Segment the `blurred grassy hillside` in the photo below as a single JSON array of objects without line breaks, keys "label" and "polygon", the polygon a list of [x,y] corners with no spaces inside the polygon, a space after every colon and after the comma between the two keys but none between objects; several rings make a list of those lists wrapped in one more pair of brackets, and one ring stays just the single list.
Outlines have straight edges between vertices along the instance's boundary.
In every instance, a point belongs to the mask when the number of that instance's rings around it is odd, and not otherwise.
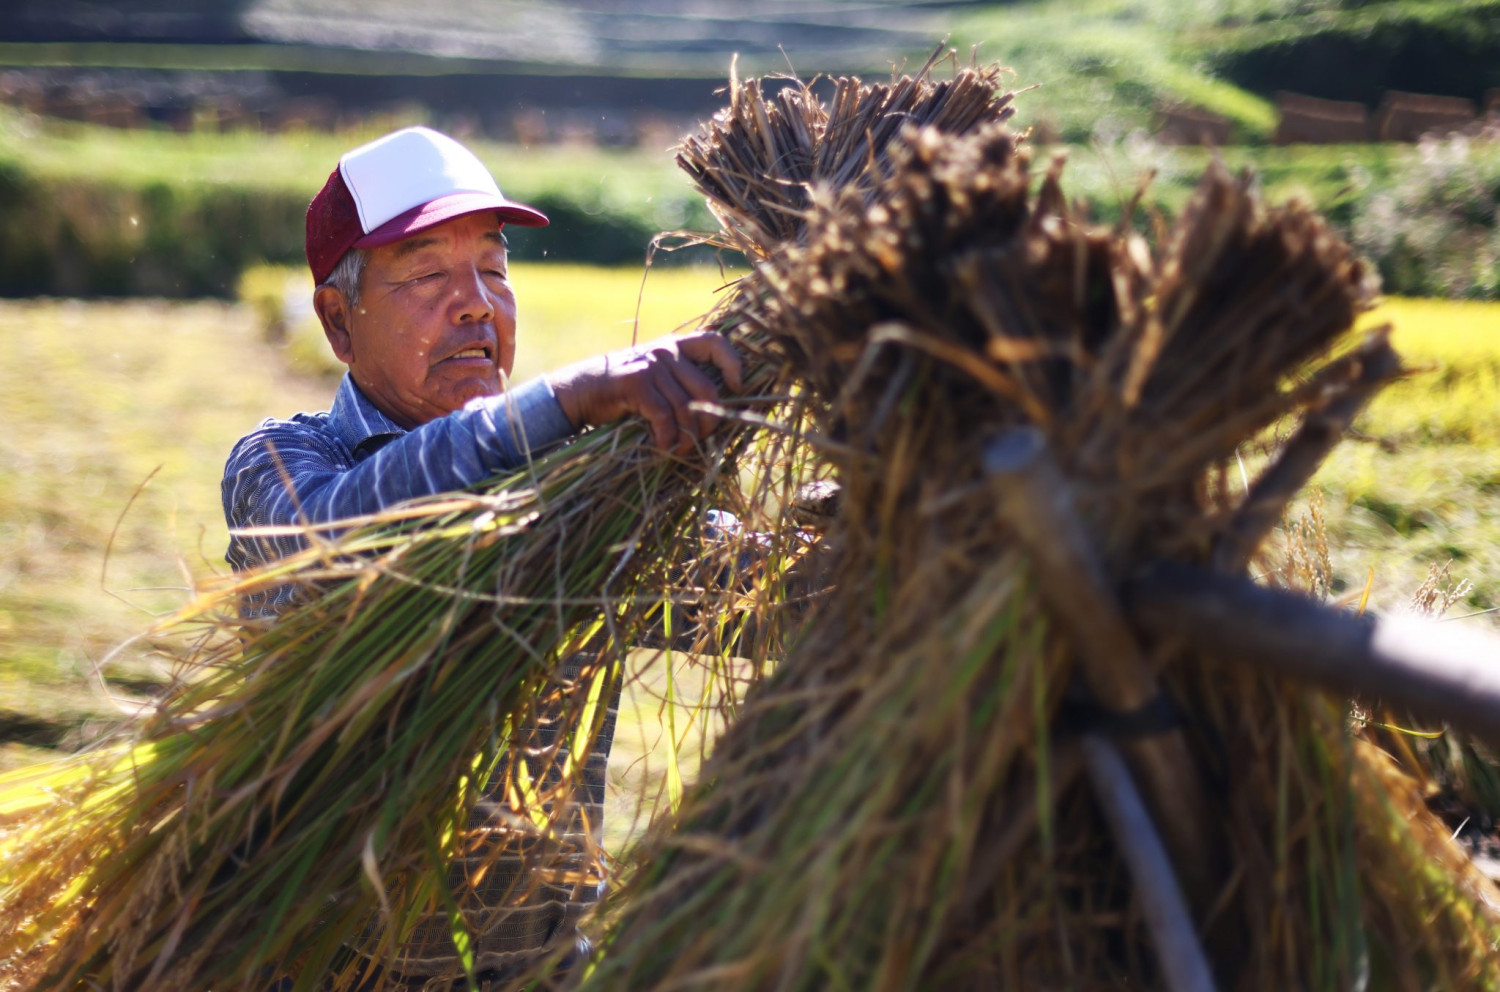
[{"label": "blurred grassy hillside", "polygon": [[[1281,89],[1374,105],[1388,88],[1481,98],[1500,83],[1500,0],[1034,0],[970,5],[951,13],[954,48],[1014,67],[1019,125],[1032,127],[1041,155],[1064,150],[1072,160],[1066,187],[1108,221],[1128,208],[1144,175],[1155,175],[1135,216],[1142,225],[1179,209],[1211,151],[1162,145],[1151,138],[1167,108],[1190,104],[1233,121],[1236,139],[1220,151],[1232,165],[1254,168],[1272,201],[1295,195],[1309,199],[1378,264],[1392,293],[1483,298],[1500,297],[1500,143],[1495,132],[1418,147],[1383,144],[1272,147],[1266,143],[1277,121],[1272,99]],[[423,119],[414,105],[335,134],[315,132],[116,130],[0,109],[0,296],[231,296],[244,268],[259,263],[300,264],[304,206],[343,151],[394,126]],[[577,144],[523,146],[471,140],[508,193],[547,210],[555,222],[547,229],[513,232],[517,259],[635,265],[657,231],[713,229],[712,219],[664,147],[606,148]]]},{"label": "blurred grassy hillside", "polygon": [[[0,108],[0,296],[233,296],[245,268],[264,263],[301,265],[304,207],[342,151],[371,135],[133,132],[36,118]],[[1379,266],[1390,292],[1495,299],[1500,292],[1500,133],[1492,130],[1414,146],[1393,144],[1196,147],[1164,146],[1139,129],[1077,145],[1038,148],[1038,159],[1066,153],[1065,188],[1104,221],[1114,221],[1135,200],[1143,180],[1151,176],[1134,216],[1140,226],[1177,213],[1212,155],[1255,172],[1270,201],[1299,197],[1316,205]],[[507,192],[550,213],[551,227],[512,231],[513,258],[525,261],[639,264],[659,230],[712,230],[708,211],[665,152],[512,146],[475,142]],[[1045,87],[1017,97],[1023,122],[1046,93]],[[676,265],[683,255],[657,254],[657,265]],[[1103,123],[1111,112],[1106,101],[1093,116]]]},{"label": "blurred grassy hillside", "polygon": [[[311,198],[345,151],[396,126],[417,122],[395,119],[372,122],[361,129],[336,133],[302,130],[272,135],[253,131],[218,131],[125,130],[43,118],[0,109],[0,162],[14,163],[43,178],[89,183],[108,181],[132,188],[146,188],[165,181],[186,186],[244,185]],[[678,212],[685,199],[686,180],[678,178],[666,149],[617,149],[568,145],[524,146],[466,138],[466,143],[490,168],[507,195],[535,199],[564,195],[597,209],[638,211],[656,227],[668,230],[688,219]]]},{"label": "blurred grassy hillside", "polygon": [[[277,134],[123,130],[39,117],[0,107],[0,296],[231,296],[241,271],[259,262],[301,264],[305,207],[346,150],[383,132],[383,127],[337,135],[307,131]],[[642,262],[654,235],[665,230],[710,228],[710,217],[664,149],[650,151],[554,146],[525,147],[473,141],[474,150],[489,165],[506,194],[541,208],[553,221],[546,229],[517,229],[510,235],[516,257],[617,264]]]},{"label": "blurred grassy hillside", "polygon": [[1241,141],[1264,142],[1277,123],[1271,100],[1279,90],[1375,105],[1386,89],[1481,98],[1486,88],[1500,86],[1500,3],[1495,0],[1043,0],[987,6],[959,23],[952,41],[963,50],[976,44],[981,57],[1014,65],[1017,85],[1040,87],[1021,104],[1020,121],[1044,123],[1068,142],[1108,141],[1137,129],[1148,128],[1162,107],[1189,103],[1234,120]]}]

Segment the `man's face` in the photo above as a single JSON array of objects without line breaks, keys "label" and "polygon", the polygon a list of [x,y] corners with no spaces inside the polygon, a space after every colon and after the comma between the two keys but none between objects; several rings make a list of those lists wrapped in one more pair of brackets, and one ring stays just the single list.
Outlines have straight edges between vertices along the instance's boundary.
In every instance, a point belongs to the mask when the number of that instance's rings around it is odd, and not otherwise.
[{"label": "man's face", "polygon": [[515,359],[516,303],[508,280],[507,255],[495,215],[483,212],[457,218],[393,244],[371,249],[361,283],[360,302],[347,316],[345,341],[332,329],[329,340],[365,395],[397,423],[409,429],[452,412],[475,398],[500,392],[500,371],[509,376]]}]

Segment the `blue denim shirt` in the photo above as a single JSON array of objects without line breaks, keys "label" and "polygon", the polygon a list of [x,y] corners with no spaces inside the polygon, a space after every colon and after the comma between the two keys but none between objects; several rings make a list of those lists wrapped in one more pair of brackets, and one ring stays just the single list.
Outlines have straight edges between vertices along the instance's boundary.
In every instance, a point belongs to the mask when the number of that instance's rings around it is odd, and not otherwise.
[{"label": "blue denim shirt", "polygon": [[[241,528],[325,523],[372,513],[411,498],[465,489],[501,472],[521,467],[532,454],[576,433],[546,379],[536,379],[497,395],[476,399],[461,410],[408,431],[378,410],[346,373],[329,412],[295,414],[288,420],[268,419],[238,441],[229,455],[221,485],[223,508],[231,533],[226,559],[236,571],[250,569],[301,550],[307,543],[301,535],[251,537],[236,533]],[[246,604],[248,615],[273,614],[289,600],[295,590],[285,587],[259,602]]]}]

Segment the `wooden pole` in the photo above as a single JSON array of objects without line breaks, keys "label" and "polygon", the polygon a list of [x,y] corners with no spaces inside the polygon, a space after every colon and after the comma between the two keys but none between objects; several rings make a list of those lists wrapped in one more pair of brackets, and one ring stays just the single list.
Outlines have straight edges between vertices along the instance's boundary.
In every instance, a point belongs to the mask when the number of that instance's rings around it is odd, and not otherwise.
[{"label": "wooden pole", "polygon": [[1169,992],[1212,992],[1216,986],[1171,863],[1117,748],[1110,741],[1095,735],[1084,736],[1083,749],[1090,781],[1133,879]]},{"label": "wooden pole", "polygon": [[1309,412],[1295,435],[1289,440],[1273,464],[1258,479],[1219,538],[1213,551],[1213,565],[1220,572],[1232,574],[1242,571],[1267,534],[1283,518],[1287,504],[1301,491],[1349,428],[1358,413],[1377,390],[1401,372],[1400,360],[1383,332],[1367,340],[1359,349],[1362,356],[1357,376],[1344,393],[1321,408]]},{"label": "wooden pole", "polygon": [[[984,453],[984,467],[999,494],[1001,514],[1028,552],[1036,579],[1051,611],[1062,621],[1059,627],[1076,648],[1084,680],[1099,706],[1123,714],[1140,712],[1158,700],[1159,685],[1118,602],[1116,591],[1095,555],[1092,540],[1073,508],[1070,486],[1051,457],[1041,433],[1025,427],[1000,436]],[[1193,905],[1201,912],[1210,907],[1220,880],[1218,844],[1201,775],[1180,731],[1169,730],[1122,741],[1122,750],[1143,791]]]},{"label": "wooden pole", "polygon": [[1260,586],[1248,579],[1175,564],[1159,564],[1125,586],[1125,603],[1134,623],[1153,638],[1179,637],[1208,658],[1260,666],[1295,679],[1312,682],[1343,693],[1402,704],[1418,715],[1454,724],[1500,749],[1500,636],[1454,624],[1408,618],[1360,617],[1330,608],[1299,593]]}]

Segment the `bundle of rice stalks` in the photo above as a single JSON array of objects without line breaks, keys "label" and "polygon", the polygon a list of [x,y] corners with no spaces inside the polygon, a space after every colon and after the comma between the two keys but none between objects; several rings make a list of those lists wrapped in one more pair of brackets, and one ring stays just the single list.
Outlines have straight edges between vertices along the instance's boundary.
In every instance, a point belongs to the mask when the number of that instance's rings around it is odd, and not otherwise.
[{"label": "bundle of rice stalks", "polygon": [[[474,494],[430,499],[326,532],[309,531],[310,551],[205,594],[173,621],[200,633],[187,678],[129,738],[73,762],[22,772],[0,784],[0,988],[261,988],[284,975],[300,989],[346,988],[402,970],[405,940],[423,921],[446,920],[455,954],[474,982],[476,944],[506,905],[532,896],[518,884],[489,915],[471,903],[505,856],[524,854],[526,885],[574,892],[597,884],[602,872],[597,823],[580,823],[573,790],[618,679],[622,654],[664,611],[662,593],[696,542],[694,520],[704,504],[786,504],[775,492],[802,478],[796,440],[759,432],[765,418],[749,415],[733,420],[687,465],[648,450],[639,425],[601,429]],[[944,84],[907,80],[865,108],[824,165],[858,175],[877,169],[899,120],[959,129],[1009,113],[988,69]],[[760,566],[733,588],[751,606],[764,653],[777,572],[792,555],[773,546],[757,549]],[[749,326],[736,333],[748,357],[745,404],[769,406],[783,370]],[[308,595],[274,624],[237,629],[239,599],[287,583],[302,584]],[[481,789],[499,798],[489,818],[471,818]],[[466,858],[469,876],[452,885],[451,865]],[[559,660],[580,653],[586,661],[559,675]],[[725,650],[748,639],[711,632]],[[732,544],[721,552],[731,563],[741,556]]]},{"label": "bundle of rice stalks", "polygon": [[[806,91],[768,103],[748,84],[684,155],[736,245],[758,261],[731,318],[769,340],[809,399],[819,451],[842,484],[842,507],[825,540],[831,590],[769,680],[751,693],[675,817],[659,823],[637,852],[590,988],[889,989],[1153,987],[1162,980],[1132,887],[1081,776],[1080,736],[1117,737],[1150,801],[1227,988],[1483,987],[1498,980],[1496,892],[1462,857],[1401,772],[1353,735],[1336,701],[1128,628],[1110,592],[1147,565],[1165,560],[1243,574],[1284,508],[1374,389],[1400,372],[1384,336],[1343,340],[1375,289],[1367,270],[1308,208],[1260,204],[1249,181],[1215,165],[1156,252],[1127,228],[1098,229],[1065,201],[1056,164],[1034,192],[1027,155],[1003,126],[982,126],[963,136],[906,126],[888,158],[854,181],[819,183],[802,151],[837,129],[838,109],[812,108]],[[1054,471],[1040,492],[984,471],[997,439],[1026,441]],[[1258,477],[1244,488],[1228,470],[1240,450],[1270,452]],[[1072,565],[1079,582],[1058,584],[1058,562]]]},{"label": "bundle of rice stalks", "polygon": [[[560,839],[563,796],[550,779],[574,777],[603,718],[617,655],[598,651],[570,683],[557,677],[556,659],[589,646],[639,582],[667,563],[651,549],[678,544],[705,473],[654,456],[632,426],[592,434],[484,493],[425,500],[206,597],[184,615],[221,630],[239,596],[292,580],[310,586],[305,603],[239,642],[217,637],[194,662],[198,669],[127,742],[59,769],[21,774],[6,792],[0,933],[18,987],[195,989],[265,986],[275,975],[300,976],[298,988],[317,988],[329,972],[350,985],[369,961],[388,963],[419,920],[434,913],[449,920],[459,952],[472,959],[473,920],[460,917],[446,864],[472,840],[461,835],[481,784],[494,777],[514,796],[504,816],[511,849],[525,846],[563,890],[599,882],[598,851],[572,849]],[[518,728],[534,726],[543,710],[561,724],[556,747],[525,751]]]}]

